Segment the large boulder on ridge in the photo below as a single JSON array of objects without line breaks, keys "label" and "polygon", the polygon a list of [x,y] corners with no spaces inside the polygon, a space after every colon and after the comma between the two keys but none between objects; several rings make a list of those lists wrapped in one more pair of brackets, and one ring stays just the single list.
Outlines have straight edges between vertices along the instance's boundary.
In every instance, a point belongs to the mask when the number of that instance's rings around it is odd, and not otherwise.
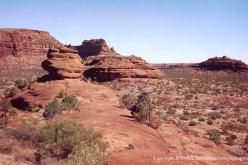
[{"label": "large boulder on ridge", "polygon": [[42,66],[44,70],[48,71],[49,75],[52,79],[74,79],[81,78],[82,74],[83,66],[83,62],[80,56],[79,55],[77,50],[75,50],[63,47],[64,48],[54,49],[50,49],[47,55],[47,57],[48,59],[42,62]]},{"label": "large boulder on ridge", "polygon": [[80,46],[75,46],[74,48],[78,50],[81,57],[95,56],[98,55],[118,55],[113,48],[109,48],[107,45],[105,40],[103,39],[92,39],[90,40],[84,40]]},{"label": "large boulder on ridge", "polygon": [[217,57],[211,58],[205,61],[198,64],[198,67],[202,69],[216,71],[224,70],[239,71],[247,71],[248,69],[248,65],[243,62],[239,60],[232,59],[225,56],[221,57]]}]

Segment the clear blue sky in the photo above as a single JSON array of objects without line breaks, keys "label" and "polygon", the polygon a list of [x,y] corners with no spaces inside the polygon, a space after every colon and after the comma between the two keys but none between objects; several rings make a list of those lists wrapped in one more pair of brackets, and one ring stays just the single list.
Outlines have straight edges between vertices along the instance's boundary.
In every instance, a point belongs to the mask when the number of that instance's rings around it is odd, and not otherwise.
[{"label": "clear blue sky", "polygon": [[248,63],[248,0],[0,0],[0,27],[30,28],[44,30],[48,31],[61,42],[65,44],[72,44],[76,45],[81,44],[82,40],[94,38],[103,38],[121,54],[134,54],[142,57],[148,61],[153,63],[184,62],[199,62],[205,60],[210,57],[227,55],[233,58],[240,59]]}]

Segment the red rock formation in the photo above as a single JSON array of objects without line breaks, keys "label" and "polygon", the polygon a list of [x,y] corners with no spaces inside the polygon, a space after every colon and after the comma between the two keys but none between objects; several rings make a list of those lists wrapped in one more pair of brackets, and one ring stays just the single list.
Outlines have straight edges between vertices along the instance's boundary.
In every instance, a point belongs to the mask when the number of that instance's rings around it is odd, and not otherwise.
[{"label": "red rock formation", "polygon": [[112,48],[110,49],[107,45],[105,40],[101,39],[94,39],[88,40],[83,41],[81,46],[73,47],[79,51],[81,57],[84,57],[85,61],[84,63],[85,67],[84,72],[84,76],[87,78],[91,78],[94,80],[101,82],[107,81],[111,81],[116,79],[129,78],[148,78],[159,79],[163,77],[163,75],[160,71],[156,69],[151,65],[145,62],[142,58],[133,56],[122,56],[115,52]]},{"label": "red rock formation", "polygon": [[160,79],[164,77],[164,76],[159,70],[155,69],[152,65],[145,62],[142,58],[133,56],[91,56],[86,58],[84,75],[86,78],[90,78],[99,82],[110,81],[117,79],[128,78],[145,78]]},{"label": "red rock formation", "polygon": [[48,59],[42,62],[42,65],[43,69],[48,71],[49,72],[49,76],[53,79],[64,79],[68,78],[70,79],[81,78],[81,74],[83,69],[83,63],[81,58],[78,53],[78,51],[72,49],[66,48],[60,48],[58,49],[50,49],[47,55]]},{"label": "red rock formation", "polygon": [[107,45],[105,40],[103,39],[94,39],[90,40],[84,40],[80,46],[75,46],[74,48],[78,50],[81,57],[93,56],[98,55],[118,55],[114,50],[113,48],[109,48]]},{"label": "red rock formation", "polygon": [[9,55],[14,55],[18,56],[25,55],[44,55],[44,57],[47,53],[49,48],[61,47],[61,44],[47,32],[43,31],[24,29],[13,29],[4,28],[0,29],[0,58]]},{"label": "red rock formation", "polygon": [[235,60],[227,57],[225,56],[221,57],[217,57],[211,58],[206,61],[199,63],[198,67],[202,68],[200,69],[213,70],[217,71],[219,70],[223,70],[240,71],[244,71],[248,70],[248,65],[243,62],[239,60]]}]

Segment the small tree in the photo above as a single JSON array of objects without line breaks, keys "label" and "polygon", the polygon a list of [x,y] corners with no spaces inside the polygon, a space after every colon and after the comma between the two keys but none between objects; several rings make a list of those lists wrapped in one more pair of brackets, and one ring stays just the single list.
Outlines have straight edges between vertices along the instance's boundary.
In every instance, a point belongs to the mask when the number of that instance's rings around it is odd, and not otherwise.
[{"label": "small tree", "polygon": [[121,107],[129,109],[133,109],[132,108],[135,104],[137,100],[137,99],[133,94],[129,93],[125,94],[124,94],[121,99],[120,101],[121,105]]},{"label": "small tree", "polygon": [[139,121],[146,122],[148,120],[149,124],[151,121],[151,116],[153,108],[153,107],[150,97],[149,93],[145,92],[139,95],[136,103],[132,108],[132,113],[136,118]]}]

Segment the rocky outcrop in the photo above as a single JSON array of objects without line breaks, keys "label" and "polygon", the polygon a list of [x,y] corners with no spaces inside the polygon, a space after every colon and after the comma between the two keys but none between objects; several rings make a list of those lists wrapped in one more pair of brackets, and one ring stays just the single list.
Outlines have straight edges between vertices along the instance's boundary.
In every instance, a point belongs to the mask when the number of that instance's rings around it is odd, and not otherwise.
[{"label": "rocky outcrop", "polygon": [[93,56],[100,55],[118,55],[113,48],[109,48],[107,45],[105,40],[103,39],[93,39],[91,40],[84,40],[80,46],[75,46],[74,48],[78,50],[81,57]]},{"label": "rocky outcrop", "polygon": [[199,63],[198,67],[202,69],[209,70],[217,71],[222,70],[240,71],[247,71],[248,69],[248,65],[243,62],[239,60],[235,60],[227,57],[225,56],[221,57],[217,57],[211,58],[206,61]]},{"label": "rocky outcrop", "polygon": [[61,44],[47,32],[43,31],[24,29],[16,29],[0,28],[0,58],[9,55],[21,56],[24,55],[44,55],[44,57],[47,53],[49,48],[61,47]]},{"label": "rocky outcrop", "polygon": [[151,65],[144,61],[142,58],[133,56],[124,56],[120,55],[113,50],[108,47],[105,40],[101,39],[94,39],[88,40],[83,41],[81,46],[75,47],[79,52],[81,56],[85,59],[84,63],[85,67],[83,75],[87,78],[90,78],[96,81],[100,82],[111,81],[116,79],[131,78],[146,78],[159,79],[163,77],[163,75],[160,71],[156,69]]},{"label": "rocky outcrop", "polygon": [[85,66],[84,76],[100,82],[111,81],[116,79],[129,78],[146,78],[159,79],[163,78],[163,74],[158,70],[154,68],[151,64],[146,63],[142,58],[133,56],[90,56],[92,57],[87,57],[85,63],[84,62]]},{"label": "rocky outcrop", "polygon": [[58,49],[50,49],[47,55],[47,57],[48,59],[42,62],[42,68],[47,71],[48,71],[49,75],[52,79],[72,79],[81,78],[81,74],[83,69],[83,63],[81,58],[78,53],[78,51],[72,49],[66,48],[60,48]]}]

